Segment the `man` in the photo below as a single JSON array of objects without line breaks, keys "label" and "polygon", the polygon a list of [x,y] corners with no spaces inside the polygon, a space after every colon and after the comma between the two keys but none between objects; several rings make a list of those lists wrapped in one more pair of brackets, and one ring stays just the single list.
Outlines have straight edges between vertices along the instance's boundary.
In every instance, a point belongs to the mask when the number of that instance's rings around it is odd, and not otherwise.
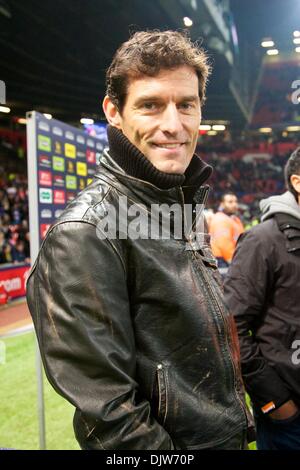
[{"label": "man", "polygon": [[273,196],[261,201],[262,223],[241,236],[228,275],[225,286],[226,302],[235,316],[241,346],[242,370],[245,383],[256,412],[257,426],[257,444],[259,449],[300,449],[300,415],[299,411],[300,401],[299,337],[300,327],[299,305],[300,273],[300,147],[291,156],[285,167],[285,175],[288,191],[280,196]]},{"label": "man", "polygon": [[217,259],[219,268],[228,267],[232,259],[236,245],[238,237],[244,230],[243,224],[237,215],[238,209],[238,201],[236,195],[231,192],[227,192],[222,195],[218,212],[211,218],[209,229],[211,236],[211,246],[213,254]]},{"label": "man", "polygon": [[[197,190],[200,205],[206,196],[206,188],[199,190],[212,171],[194,153],[197,141],[206,81],[209,70],[205,53],[178,32],[161,32],[138,32],[118,49],[107,74],[107,94],[102,105],[108,121],[109,150],[105,151],[92,184],[78,196],[49,231],[28,282],[28,302],[35,324],[47,376],[54,387],[76,407],[74,426],[76,436],[83,449],[165,449],[240,448],[243,444],[246,421],[239,369],[238,353],[231,318],[225,308],[217,276],[215,262],[206,243],[201,246],[184,236],[167,238],[126,236],[125,224],[133,228],[132,205],[125,216],[118,209],[125,199],[145,216],[156,204],[179,205],[181,211],[185,211],[184,202],[191,202]],[[116,214],[122,227],[113,234],[112,222]],[[104,220],[110,226],[106,235]]]}]

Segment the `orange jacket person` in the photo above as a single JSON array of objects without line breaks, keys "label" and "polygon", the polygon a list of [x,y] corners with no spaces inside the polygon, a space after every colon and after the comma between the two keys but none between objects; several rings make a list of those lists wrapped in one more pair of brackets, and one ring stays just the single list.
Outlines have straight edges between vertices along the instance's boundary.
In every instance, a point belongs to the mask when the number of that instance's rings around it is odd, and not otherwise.
[{"label": "orange jacket person", "polygon": [[211,245],[214,256],[218,259],[220,267],[227,265],[231,262],[239,235],[244,232],[244,227],[240,219],[235,215],[238,209],[238,201],[236,196],[232,193],[227,192],[222,196],[219,210],[212,218],[210,222],[209,229],[211,236]]}]

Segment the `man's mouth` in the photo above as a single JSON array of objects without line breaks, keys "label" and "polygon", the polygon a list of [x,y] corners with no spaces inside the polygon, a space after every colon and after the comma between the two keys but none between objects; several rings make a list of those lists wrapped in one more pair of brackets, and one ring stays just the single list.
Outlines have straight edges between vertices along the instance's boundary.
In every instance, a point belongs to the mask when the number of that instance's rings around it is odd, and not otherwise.
[{"label": "man's mouth", "polygon": [[174,149],[178,148],[183,145],[185,145],[185,143],[182,143],[178,142],[176,143],[154,143],[152,144],[156,147],[170,149]]}]

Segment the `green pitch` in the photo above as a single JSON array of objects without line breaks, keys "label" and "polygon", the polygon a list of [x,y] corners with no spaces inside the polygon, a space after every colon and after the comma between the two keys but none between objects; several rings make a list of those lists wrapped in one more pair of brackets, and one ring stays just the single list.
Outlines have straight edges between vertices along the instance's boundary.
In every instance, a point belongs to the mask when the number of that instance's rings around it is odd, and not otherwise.
[{"label": "green pitch", "polygon": [[[37,405],[37,390],[35,366],[35,341],[33,333],[10,338],[0,339],[5,345],[6,351],[4,364],[2,355],[0,365],[0,448],[27,449],[39,449]],[[73,450],[79,448],[73,433],[72,422],[74,408],[54,391],[45,378],[44,383],[46,415],[46,437],[47,449]]]},{"label": "green pitch", "polygon": [[[6,348],[5,363],[0,362],[0,448],[27,449],[39,449],[37,405],[37,389],[35,365],[35,339],[32,333],[19,336],[0,340],[4,343]],[[73,434],[72,422],[74,410],[72,406],[55,392],[45,378],[44,385],[46,416],[46,439],[47,449],[68,450],[80,449]],[[256,443],[252,443],[249,447],[254,450]]]}]

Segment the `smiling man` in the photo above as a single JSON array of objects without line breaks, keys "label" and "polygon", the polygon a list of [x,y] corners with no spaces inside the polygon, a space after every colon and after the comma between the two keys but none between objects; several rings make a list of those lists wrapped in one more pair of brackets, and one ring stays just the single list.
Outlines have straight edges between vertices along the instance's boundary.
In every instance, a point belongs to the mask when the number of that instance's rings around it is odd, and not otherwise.
[{"label": "smiling man", "polygon": [[[203,186],[212,171],[195,153],[207,78],[209,71],[206,54],[181,33],[170,31],[138,32],[119,48],[107,72],[107,94],[102,105],[108,121],[109,149],[105,150],[92,184],[78,195],[48,232],[28,282],[28,302],[34,321],[47,376],[55,389],[75,406],[74,427],[76,436],[83,449],[147,450],[164,449],[241,449],[244,444],[247,419],[240,373],[238,350],[232,319],[224,304],[215,262],[205,235],[203,244],[195,243],[185,235],[177,239],[171,229],[169,238],[126,237],[118,230],[114,238],[104,233],[101,221],[117,214],[121,197],[147,213],[157,204],[178,205],[184,220],[186,204],[204,203],[207,195],[207,186]],[[132,219],[132,205],[125,216]]]},{"label": "smiling man", "polygon": [[198,91],[198,80],[195,70],[190,66],[183,65],[171,70],[162,70],[154,77],[138,77],[129,84],[126,102],[121,112],[108,95],[104,101],[104,110],[109,122],[123,133],[160,172],[183,175],[189,165],[194,153],[197,141],[201,116],[200,98]]}]

